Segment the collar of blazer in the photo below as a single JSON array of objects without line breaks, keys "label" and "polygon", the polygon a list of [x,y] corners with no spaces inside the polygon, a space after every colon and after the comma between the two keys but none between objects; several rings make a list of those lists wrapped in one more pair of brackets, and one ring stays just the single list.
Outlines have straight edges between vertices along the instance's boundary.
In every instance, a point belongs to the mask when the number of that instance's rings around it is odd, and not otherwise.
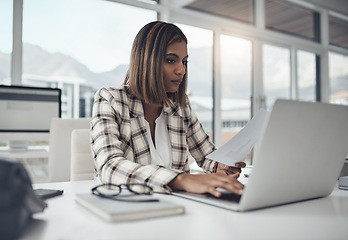
[{"label": "collar of blazer", "polygon": [[[143,108],[141,99],[138,98],[134,96],[128,95],[129,108],[130,114],[136,117],[144,116]],[[183,109],[177,104],[173,103],[169,106],[164,105],[163,107],[163,111],[168,114],[171,115],[183,117]]]}]

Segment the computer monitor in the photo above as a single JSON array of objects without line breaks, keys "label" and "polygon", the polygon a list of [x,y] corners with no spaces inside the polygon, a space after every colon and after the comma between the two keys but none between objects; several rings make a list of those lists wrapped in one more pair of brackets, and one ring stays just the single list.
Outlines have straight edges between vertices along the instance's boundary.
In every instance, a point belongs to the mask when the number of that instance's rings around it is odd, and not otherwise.
[{"label": "computer monitor", "polygon": [[44,141],[49,139],[49,132],[51,119],[56,118],[61,116],[61,89],[55,88],[48,88],[20,86],[12,86],[0,85],[0,141],[9,141],[9,148],[19,150],[26,149],[29,141]]}]

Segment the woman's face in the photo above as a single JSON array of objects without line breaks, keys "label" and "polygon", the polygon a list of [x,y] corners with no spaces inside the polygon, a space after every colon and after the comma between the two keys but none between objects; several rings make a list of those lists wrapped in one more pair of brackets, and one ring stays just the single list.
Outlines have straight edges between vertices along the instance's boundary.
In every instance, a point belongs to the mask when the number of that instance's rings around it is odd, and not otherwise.
[{"label": "woman's face", "polygon": [[163,66],[164,78],[164,84],[166,92],[176,92],[180,85],[186,72],[188,55],[187,54],[187,44],[183,41],[179,42],[175,42],[168,46],[166,52],[165,58]]}]

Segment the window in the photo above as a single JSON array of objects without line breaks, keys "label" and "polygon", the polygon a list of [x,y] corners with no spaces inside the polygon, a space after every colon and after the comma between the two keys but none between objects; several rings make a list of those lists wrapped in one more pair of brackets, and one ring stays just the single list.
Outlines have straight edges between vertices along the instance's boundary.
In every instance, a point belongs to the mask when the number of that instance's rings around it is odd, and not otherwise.
[{"label": "window", "polygon": [[135,35],[144,24],[157,19],[157,12],[108,1],[88,0],[24,0],[23,19],[23,84],[35,86],[50,86],[63,88],[62,99],[62,117],[88,117],[91,113],[91,101],[96,90],[101,87],[107,86],[120,86],[124,79],[128,66],[131,48]]},{"label": "window", "polygon": [[318,42],[320,42],[319,21],[319,13],[313,11],[293,4],[288,3],[284,1],[274,0],[265,0],[265,23],[267,28],[269,29],[278,31],[308,39]]},{"label": "window", "polygon": [[339,104],[348,105],[348,67],[347,69],[348,63],[348,56],[330,52],[329,55],[329,68],[330,90],[330,102],[332,103]]},{"label": "window", "polygon": [[330,44],[336,46],[346,48],[348,48],[348,21],[331,16],[329,16],[329,27],[330,35],[329,33]]},{"label": "window", "polygon": [[251,117],[251,105],[250,101],[251,95],[251,83],[252,79],[251,75],[252,71],[252,45],[251,41],[226,35],[221,35],[220,41],[221,43],[221,92],[222,97],[221,101],[222,117],[221,115],[222,123],[222,144],[229,140],[244,127],[246,123]]},{"label": "window", "polygon": [[289,49],[270,45],[263,45],[263,82],[264,94],[266,98],[266,105],[268,110],[273,107],[274,101],[278,98],[282,98],[289,99],[290,97],[290,53]]},{"label": "window", "polygon": [[297,99],[307,101],[315,101],[316,99],[316,55],[312,53],[303,51],[298,51],[297,54]]},{"label": "window", "polygon": [[222,0],[213,0],[215,1],[207,0],[201,0],[199,1],[192,1],[184,7],[186,8],[212,14],[218,16],[227,18],[243,22],[254,24],[254,0],[228,0],[230,1]]},{"label": "window", "polygon": [[188,56],[189,54],[188,63],[188,93],[192,107],[194,111],[206,132],[212,137],[213,133],[213,81],[213,35],[212,31],[204,29],[181,24],[176,24],[184,33],[188,40]]},{"label": "window", "polygon": [[13,0],[2,0],[0,3],[0,84],[10,84],[11,68],[11,62],[12,42],[12,25],[13,13]]}]

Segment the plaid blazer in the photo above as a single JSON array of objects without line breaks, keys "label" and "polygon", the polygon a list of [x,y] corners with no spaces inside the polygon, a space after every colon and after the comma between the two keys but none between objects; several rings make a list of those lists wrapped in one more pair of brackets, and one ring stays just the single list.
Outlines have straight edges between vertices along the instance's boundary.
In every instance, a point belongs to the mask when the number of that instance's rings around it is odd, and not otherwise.
[{"label": "plaid blazer", "polygon": [[192,111],[189,102],[187,107],[183,108],[177,105],[173,106],[163,106],[163,110],[167,124],[172,151],[172,168],[167,168],[157,165],[151,165],[151,161],[149,144],[147,140],[144,114],[141,100],[131,95],[127,91],[127,86],[119,88],[102,88],[95,94],[93,110],[93,115],[91,123],[91,146],[95,161],[95,167],[98,175],[102,182],[118,184],[125,183],[146,183],[152,187],[157,192],[169,192],[172,190],[166,185],[180,173],[189,171],[188,156],[188,150],[196,161],[198,165],[208,172],[212,172],[215,161],[205,158],[205,156],[215,150],[215,148],[209,137],[204,131],[194,112]]}]

